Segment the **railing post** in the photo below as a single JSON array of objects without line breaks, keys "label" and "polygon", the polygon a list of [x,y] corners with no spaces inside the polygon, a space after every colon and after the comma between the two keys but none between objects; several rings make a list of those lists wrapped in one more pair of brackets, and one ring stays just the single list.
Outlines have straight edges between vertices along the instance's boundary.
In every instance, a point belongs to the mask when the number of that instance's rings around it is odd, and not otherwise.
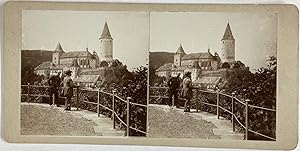
[{"label": "railing post", "polygon": [[130,135],[130,103],[131,97],[127,97],[127,122],[126,120],[127,124],[127,129],[126,134],[127,132],[127,137],[131,136]]},{"label": "railing post", "polygon": [[217,89],[217,117],[219,120],[219,89]]},{"label": "railing post", "polygon": [[175,98],[172,94],[172,107],[174,107],[174,102]]},{"label": "railing post", "polygon": [[[199,108],[200,102],[198,101],[200,101],[199,97],[199,91],[197,87],[195,90],[196,95],[195,93],[195,98],[196,110],[198,113],[200,106]],[[199,99],[199,100],[198,100],[198,99]]]},{"label": "railing post", "polygon": [[97,97],[98,95],[97,100],[97,114],[99,118],[100,116],[100,104],[99,106],[100,102],[100,89],[98,89],[97,92]]},{"label": "railing post", "polygon": [[30,83],[28,83],[27,88],[27,101],[29,104],[30,96]]},{"label": "railing post", "polygon": [[115,96],[116,90],[111,91],[113,92],[112,105],[112,111],[113,109],[112,115],[113,125],[113,129],[115,129],[115,124],[116,126],[115,122],[116,124],[115,119]]},{"label": "railing post", "polygon": [[79,110],[79,86],[77,86],[76,89],[76,102],[77,110]]},{"label": "railing post", "polygon": [[248,131],[249,127],[248,118],[248,104],[250,100],[248,99],[246,99],[245,102],[245,108],[246,112],[245,115],[246,113],[245,118],[245,137],[247,141],[248,139]]},{"label": "railing post", "polygon": [[235,112],[235,104],[234,97],[235,93],[232,93],[231,100],[232,107],[231,108],[232,117],[231,118],[233,131],[235,131],[235,116],[234,118]]}]

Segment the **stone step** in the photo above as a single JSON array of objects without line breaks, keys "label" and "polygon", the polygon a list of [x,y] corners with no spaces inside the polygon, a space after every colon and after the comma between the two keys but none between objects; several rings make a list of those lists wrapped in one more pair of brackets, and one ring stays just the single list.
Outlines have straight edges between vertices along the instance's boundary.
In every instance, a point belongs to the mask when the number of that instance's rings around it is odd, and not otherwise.
[{"label": "stone step", "polygon": [[214,134],[218,135],[221,134],[232,134],[241,135],[245,135],[242,133],[236,132],[229,128],[224,129],[226,128],[221,128],[219,129],[213,129]]},{"label": "stone step", "polygon": [[243,140],[244,139],[244,135],[238,135],[234,134],[230,135],[229,134],[227,135],[221,135],[221,139],[230,140]]},{"label": "stone step", "polygon": [[125,136],[125,131],[120,131],[114,130],[116,131],[106,131],[102,133],[102,136]]},{"label": "stone step", "polygon": [[113,130],[112,126],[110,125],[103,125],[99,126],[95,126],[93,127],[95,132],[98,133],[105,131],[108,131]]}]

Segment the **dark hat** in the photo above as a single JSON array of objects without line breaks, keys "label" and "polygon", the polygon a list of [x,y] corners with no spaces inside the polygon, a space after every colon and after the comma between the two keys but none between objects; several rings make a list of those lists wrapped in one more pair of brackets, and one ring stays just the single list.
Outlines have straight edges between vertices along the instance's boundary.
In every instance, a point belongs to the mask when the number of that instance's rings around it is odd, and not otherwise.
[{"label": "dark hat", "polygon": [[185,73],[186,76],[191,75],[191,72],[189,71]]},{"label": "dark hat", "polygon": [[66,75],[71,75],[72,71],[68,70],[66,71],[65,72]]}]

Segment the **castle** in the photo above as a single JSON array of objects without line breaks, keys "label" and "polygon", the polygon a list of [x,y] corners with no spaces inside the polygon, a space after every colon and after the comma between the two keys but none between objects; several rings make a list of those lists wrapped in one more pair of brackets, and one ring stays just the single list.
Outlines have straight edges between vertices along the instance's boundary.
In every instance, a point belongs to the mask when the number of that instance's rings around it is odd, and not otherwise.
[{"label": "castle", "polygon": [[63,74],[65,71],[70,70],[73,72],[71,78],[76,82],[87,87],[91,87],[95,86],[98,81],[103,79],[111,69],[110,68],[113,61],[113,39],[111,35],[108,26],[106,21],[101,35],[99,39],[100,45],[100,56],[94,50],[91,54],[87,48],[83,51],[73,51],[65,52],[61,44],[59,42],[52,55],[52,61],[47,61],[42,63],[36,67],[35,66],[34,72],[38,75],[48,76],[55,75],[59,72]]},{"label": "castle", "polygon": [[156,74],[161,77],[171,77],[176,76],[180,73],[181,79],[185,72],[192,72],[191,76],[193,83],[204,84],[209,84],[209,86],[217,85],[218,82],[220,82],[221,78],[220,74],[214,74],[214,76],[203,76],[212,73],[219,73],[222,66],[226,64],[231,65],[235,62],[235,40],[232,34],[231,29],[228,22],[225,31],[221,41],[222,48],[220,57],[216,51],[213,55],[209,49],[205,52],[193,53],[187,54],[183,48],[181,44],[174,55],[174,59],[173,63],[167,63],[162,66],[156,70]]}]

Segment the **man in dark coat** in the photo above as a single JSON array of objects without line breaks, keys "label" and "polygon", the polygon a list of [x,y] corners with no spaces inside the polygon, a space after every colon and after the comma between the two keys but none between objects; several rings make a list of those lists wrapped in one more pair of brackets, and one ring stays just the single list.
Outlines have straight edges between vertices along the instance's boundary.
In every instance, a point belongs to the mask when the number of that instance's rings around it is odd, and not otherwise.
[{"label": "man in dark coat", "polygon": [[172,104],[172,98],[174,95],[174,104],[177,108],[179,107],[178,98],[178,93],[180,85],[180,74],[179,74],[175,77],[170,78],[167,84],[168,84],[169,90],[168,88],[169,98],[167,103],[170,107]]},{"label": "man in dark coat", "polygon": [[181,94],[185,100],[185,107],[184,112],[190,112],[191,104],[190,106],[190,101],[192,97],[192,85],[191,76],[191,72],[187,72],[184,77],[186,78],[183,79],[182,86],[183,86],[182,90],[182,94]]},{"label": "man in dark coat", "polygon": [[53,103],[53,94],[54,96],[54,105],[55,103],[58,107],[58,91],[61,84],[60,73],[59,71],[57,74],[58,75],[54,75],[49,78],[48,81],[49,87],[50,85],[49,92],[49,105],[51,106]]}]

